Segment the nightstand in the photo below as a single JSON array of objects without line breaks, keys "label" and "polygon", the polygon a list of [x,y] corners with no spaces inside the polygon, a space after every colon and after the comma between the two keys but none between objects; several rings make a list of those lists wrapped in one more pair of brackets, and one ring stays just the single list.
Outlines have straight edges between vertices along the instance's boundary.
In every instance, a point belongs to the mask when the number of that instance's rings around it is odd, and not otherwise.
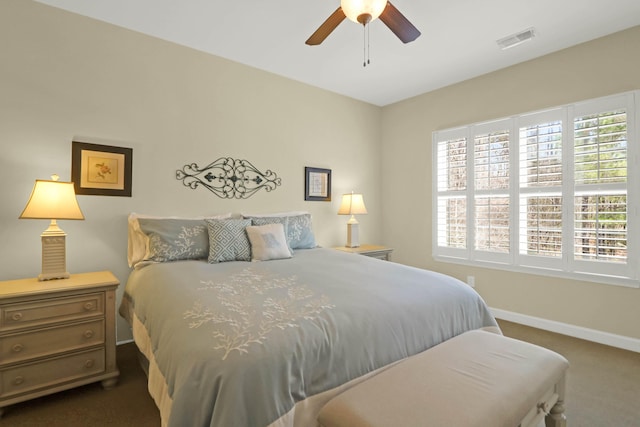
[{"label": "nightstand", "polygon": [[116,364],[115,317],[115,291],[120,282],[110,271],[76,274],[67,279],[39,281],[35,278],[0,282],[0,417],[5,406],[101,380],[104,389],[115,387],[119,373]]},{"label": "nightstand", "polygon": [[383,260],[390,261],[393,249],[385,246],[364,244],[358,247],[354,247],[354,248],[342,246],[340,247],[334,247],[334,249],[342,251],[366,256]]}]

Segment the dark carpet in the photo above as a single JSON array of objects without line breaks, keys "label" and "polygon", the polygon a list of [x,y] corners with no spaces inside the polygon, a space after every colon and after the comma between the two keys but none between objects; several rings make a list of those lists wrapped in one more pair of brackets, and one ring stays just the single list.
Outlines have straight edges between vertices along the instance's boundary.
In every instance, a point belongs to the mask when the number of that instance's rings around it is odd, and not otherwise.
[{"label": "dark carpet", "polygon": [[591,342],[500,320],[500,325],[505,335],[545,347],[563,355],[570,362],[566,403],[567,427],[640,427],[640,353],[633,352]]}]

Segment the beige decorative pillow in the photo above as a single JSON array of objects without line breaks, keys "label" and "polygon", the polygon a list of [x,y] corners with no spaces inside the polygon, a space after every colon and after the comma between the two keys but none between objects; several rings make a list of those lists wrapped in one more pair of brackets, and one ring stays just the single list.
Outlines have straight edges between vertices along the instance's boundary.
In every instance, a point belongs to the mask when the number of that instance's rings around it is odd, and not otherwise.
[{"label": "beige decorative pillow", "polygon": [[269,260],[291,258],[292,254],[288,246],[286,238],[283,224],[279,223],[275,223],[258,226],[249,226],[245,228],[251,245],[251,257],[252,261],[264,261]]}]

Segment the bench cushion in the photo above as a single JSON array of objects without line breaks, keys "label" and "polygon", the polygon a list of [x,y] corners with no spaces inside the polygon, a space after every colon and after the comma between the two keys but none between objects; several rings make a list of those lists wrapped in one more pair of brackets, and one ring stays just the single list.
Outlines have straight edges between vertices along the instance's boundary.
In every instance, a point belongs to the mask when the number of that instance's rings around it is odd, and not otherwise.
[{"label": "bench cushion", "polygon": [[538,400],[563,379],[568,366],[567,360],[559,354],[541,347],[485,331],[478,330],[467,332],[403,361],[337,396],[325,405],[318,415],[319,425],[327,427],[422,426],[470,426],[515,427],[538,404]]}]

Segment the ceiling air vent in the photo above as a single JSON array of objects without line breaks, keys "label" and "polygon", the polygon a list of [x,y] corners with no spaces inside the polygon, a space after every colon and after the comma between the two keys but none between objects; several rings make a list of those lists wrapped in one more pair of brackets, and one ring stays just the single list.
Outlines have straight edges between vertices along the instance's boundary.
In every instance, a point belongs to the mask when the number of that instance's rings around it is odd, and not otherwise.
[{"label": "ceiling air vent", "polygon": [[515,34],[508,36],[497,41],[497,43],[502,50],[504,50],[516,46],[532,39],[535,35],[535,29],[532,27],[525,30]]}]

